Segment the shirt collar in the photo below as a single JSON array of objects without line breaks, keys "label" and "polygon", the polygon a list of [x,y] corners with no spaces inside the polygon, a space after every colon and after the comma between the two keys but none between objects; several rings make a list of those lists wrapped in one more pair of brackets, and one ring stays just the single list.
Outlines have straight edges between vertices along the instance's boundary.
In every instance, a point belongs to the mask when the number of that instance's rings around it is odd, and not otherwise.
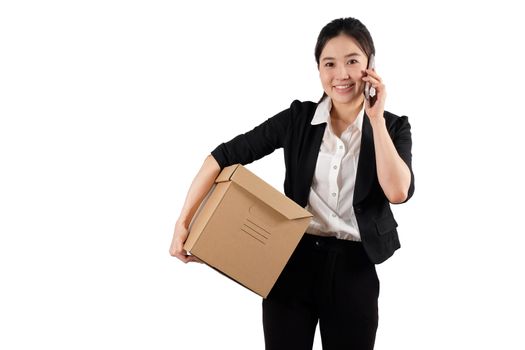
[{"label": "shirt collar", "polygon": [[[330,113],[332,106],[332,102],[330,96],[326,96],[318,105],[315,112],[311,122],[312,125],[316,125],[324,123],[328,123],[330,119]],[[363,106],[358,114],[356,119],[353,124],[359,131],[362,131],[362,125],[364,113],[364,102]]]}]

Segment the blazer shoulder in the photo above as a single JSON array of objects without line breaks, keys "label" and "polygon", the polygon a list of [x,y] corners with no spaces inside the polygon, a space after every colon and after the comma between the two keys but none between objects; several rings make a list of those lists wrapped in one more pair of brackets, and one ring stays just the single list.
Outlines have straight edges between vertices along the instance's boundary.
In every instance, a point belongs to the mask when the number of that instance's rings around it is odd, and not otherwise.
[{"label": "blazer shoulder", "polygon": [[301,101],[297,99],[291,103],[290,108],[290,112],[292,119],[299,123],[303,123],[308,122],[312,119],[318,104],[314,102],[310,101]]},{"label": "blazer shoulder", "polygon": [[384,112],[384,116],[387,121],[394,122],[399,122],[399,120],[408,119],[408,117],[404,115],[402,115],[400,116],[393,113],[385,110]]},{"label": "blazer shoulder", "polygon": [[400,128],[407,127],[407,125],[410,129],[410,125],[408,119],[409,118],[405,115],[400,116],[393,113],[385,110],[384,112],[384,116],[386,123],[388,129],[396,129],[396,130]]},{"label": "blazer shoulder", "polygon": [[297,99],[295,99],[291,104],[290,108],[295,112],[298,114],[307,114],[312,111],[316,111],[314,110],[316,109],[318,104],[314,102],[310,101],[301,101]]}]

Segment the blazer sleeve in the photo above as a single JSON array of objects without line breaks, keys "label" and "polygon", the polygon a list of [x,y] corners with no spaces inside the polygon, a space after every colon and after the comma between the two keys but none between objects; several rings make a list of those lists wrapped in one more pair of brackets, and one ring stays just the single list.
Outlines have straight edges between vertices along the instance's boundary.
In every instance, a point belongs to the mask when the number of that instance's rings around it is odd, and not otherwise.
[{"label": "blazer sleeve", "polygon": [[295,100],[288,109],[284,110],[265,121],[248,132],[238,135],[229,141],[222,143],[213,150],[211,154],[216,160],[222,169],[227,166],[239,163],[243,165],[248,164],[265,156],[272,153],[276,149],[283,147],[288,136],[292,121],[292,115],[299,101]]},{"label": "blazer sleeve", "polygon": [[409,200],[412,196],[414,192],[415,187],[414,180],[414,174],[412,170],[412,146],[411,127],[408,120],[408,116],[401,116],[398,120],[398,127],[395,134],[393,138],[393,142],[396,149],[399,155],[404,161],[410,169],[411,177],[410,187],[409,188],[407,197],[403,203]]}]

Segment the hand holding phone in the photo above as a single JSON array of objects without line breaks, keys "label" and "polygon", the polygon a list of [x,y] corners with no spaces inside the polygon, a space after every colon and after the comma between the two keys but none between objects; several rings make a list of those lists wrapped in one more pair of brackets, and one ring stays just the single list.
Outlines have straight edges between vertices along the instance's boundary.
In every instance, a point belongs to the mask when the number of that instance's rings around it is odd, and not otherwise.
[{"label": "hand holding phone", "polygon": [[[364,91],[365,98],[369,103],[370,107],[372,107],[376,100],[376,92],[375,87],[371,86],[369,82],[365,82],[365,86]],[[371,54],[368,63],[367,69],[375,69],[375,58],[374,54]]]}]

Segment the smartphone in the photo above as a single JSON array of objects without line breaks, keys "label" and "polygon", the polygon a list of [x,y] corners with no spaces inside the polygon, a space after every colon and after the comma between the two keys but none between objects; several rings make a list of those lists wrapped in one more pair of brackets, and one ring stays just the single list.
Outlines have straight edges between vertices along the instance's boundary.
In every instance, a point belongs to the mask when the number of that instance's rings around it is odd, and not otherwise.
[{"label": "smartphone", "polygon": [[[372,107],[376,100],[376,92],[374,87],[371,87],[369,82],[365,82],[364,94],[366,99],[369,103],[370,107]],[[367,69],[374,69],[375,67],[375,58],[374,54],[371,54],[368,63]]]}]

